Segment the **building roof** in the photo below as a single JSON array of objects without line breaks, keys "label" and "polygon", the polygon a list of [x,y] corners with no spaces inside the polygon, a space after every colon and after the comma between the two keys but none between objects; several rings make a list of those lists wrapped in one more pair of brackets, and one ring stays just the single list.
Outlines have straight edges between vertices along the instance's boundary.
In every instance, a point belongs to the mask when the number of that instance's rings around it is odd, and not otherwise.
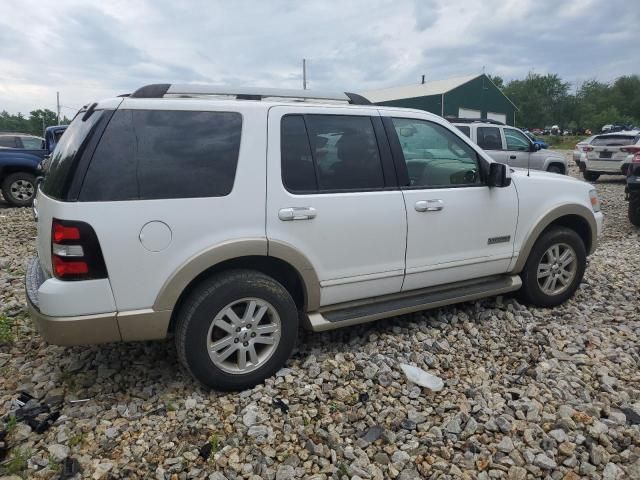
[{"label": "building roof", "polygon": [[374,103],[401,99],[443,94],[448,92],[483,75],[484,74],[475,74],[471,75],[451,78],[447,79],[430,81],[423,84],[417,84],[405,86],[395,87],[365,92],[362,95]]}]

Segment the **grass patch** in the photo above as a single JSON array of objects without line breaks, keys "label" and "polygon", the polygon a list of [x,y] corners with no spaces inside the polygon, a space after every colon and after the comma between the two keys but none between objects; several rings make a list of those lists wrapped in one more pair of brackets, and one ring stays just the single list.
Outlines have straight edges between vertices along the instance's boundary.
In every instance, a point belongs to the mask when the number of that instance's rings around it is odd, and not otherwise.
[{"label": "grass patch", "polygon": [[73,448],[80,445],[84,442],[84,433],[79,433],[69,438],[68,443],[69,448]]},{"label": "grass patch", "polygon": [[21,449],[17,448],[12,451],[12,455],[10,460],[4,465],[4,473],[8,475],[17,475],[25,471],[27,467],[27,463],[31,456],[31,450],[27,449]]},{"label": "grass patch", "polygon": [[7,343],[12,343],[14,339],[14,328],[13,330],[14,325],[13,321],[4,315],[0,315],[0,344]]},{"label": "grass patch", "polygon": [[547,136],[541,136],[536,138],[543,140],[550,145],[550,148],[557,149],[564,149],[573,150],[576,144],[589,136],[561,136],[549,135]]},{"label": "grass patch", "polygon": [[209,443],[211,446],[211,452],[209,457],[209,461],[212,461],[215,454],[220,450],[221,444],[220,438],[219,438],[217,434],[212,434],[209,439]]},{"label": "grass patch", "polygon": [[16,415],[11,415],[8,420],[6,426],[6,433],[10,435],[16,429],[17,425],[17,420],[15,416]]}]

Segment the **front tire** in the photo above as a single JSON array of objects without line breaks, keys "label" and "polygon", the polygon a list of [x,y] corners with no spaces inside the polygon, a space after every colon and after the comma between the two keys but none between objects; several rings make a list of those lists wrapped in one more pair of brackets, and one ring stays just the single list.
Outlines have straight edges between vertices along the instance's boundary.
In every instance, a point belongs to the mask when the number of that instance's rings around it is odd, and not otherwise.
[{"label": "front tire", "polygon": [[234,270],[217,274],[201,284],[188,296],[179,313],[175,339],[179,360],[195,378],[208,387],[224,391],[241,390],[253,387],[272,375],[284,365],[294,347],[298,332],[298,314],[296,306],[289,292],[276,280],[257,271],[245,270]]},{"label": "front tire", "polygon": [[549,166],[547,171],[551,173],[562,174],[564,174],[564,168],[558,165],[557,165],[554,164]]},{"label": "front tire", "polygon": [[636,226],[640,227],[640,192],[635,192],[630,194],[629,199],[628,212],[628,216],[631,223]]},{"label": "front tire", "polygon": [[586,265],[586,248],[580,236],[573,230],[562,227],[557,227],[544,232],[533,246],[521,275],[523,285],[520,291],[520,296],[525,302],[535,306],[544,307],[554,307],[564,302],[574,294],[583,277]]},{"label": "front tire", "polygon": [[597,181],[601,174],[597,173],[584,170],[586,171],[583,172],[583,176],[586,181],[593,182]]},{"label": "front tire", "polygon": [[35,196],[36,184],[36,177],[30,173],[24,172],[16,172],[7,176],[2,183],[2,193],[5,200],[13,206],[24,207],[31,205]]}]

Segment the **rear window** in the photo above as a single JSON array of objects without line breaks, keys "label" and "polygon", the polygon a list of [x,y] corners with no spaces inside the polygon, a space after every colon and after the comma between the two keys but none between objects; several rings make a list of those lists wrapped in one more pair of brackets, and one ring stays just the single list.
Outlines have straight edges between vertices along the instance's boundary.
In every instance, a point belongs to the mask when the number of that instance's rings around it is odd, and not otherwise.
[{"label": "rear window", "polygon": [[640,138],[639,136],[629,135],[603,135],[601,136],[595,137],[591,143],[592,146],[621,146],[633,144]]},{"label": "rear window", "polygon": [[82,119],[84,112],[80,112],[74,119],[56,147],[53,153],[42,187],[42,191],[47,195],[57,199],[64,199],[73,175],[74,167],[78,160],[82,150],[95,130],[95,128],[103,114],[102,110],[95,110],[84,122]]},{"label": "rear window", "polygon": [[[79,199],[83,201],[110,201],[140,199],[158,199],[226,196],[232,191],[240,147],[242,119],[240,113],[230,112],[162,111],[148,110],[118,110],[109,123],[96,149],[84,180]],[[62,141],[70,134],[66,131]]]},{"label": "rear window", "polygon": [[496,127],[477,127],[477,144],[482,148],[486,150],[502,150],[502,143],[499,129]]},{"label": "rear window", "polygon": [[44,149],[44,141],[42,138],[34,137],[20,137],[24,149],[35,150],[40,150]]}]

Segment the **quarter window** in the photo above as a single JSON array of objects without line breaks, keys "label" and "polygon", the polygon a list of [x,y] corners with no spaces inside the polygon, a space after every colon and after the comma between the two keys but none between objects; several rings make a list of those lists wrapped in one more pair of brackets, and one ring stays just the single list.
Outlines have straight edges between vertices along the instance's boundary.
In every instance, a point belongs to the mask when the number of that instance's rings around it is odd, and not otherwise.
[{"label": "quarter window", "polygon": [[476,185],[481,183],[479,166],[476,152],[460,138],[448,129],[438,124],[426,121],[411,119],[393,118],[393,123],[401,145],[409,176],[411,187],[439,187],[469,185]]},{"label": "quarter window", "polygon": [[458,129],[468,137],[470,138],[470,127],[468,126],[456,126]]},{"label": "quarter window", "polygon": [[379,189],[385,187],[381,160],[376,137],[371,119],[367,116],[313,115],[286,115],[281,121],[281,159],[283,183],[290,191],[301,192],[312,190],[322,191]]},{"label": "quarter window", "polygon": [[530,151],[530,143],[528,138],[520,132],[516,130],[512,129],[504,129],[504,132],[507,146],[507,150],[516,151]]},{"label": "quarter window", "polygon": [[477,145],[486,150],[502,150],[502,143],[499,129],[496,127],[477,127]]},{"label": "quarter window", "polygon": [[239,113],[224,112],[164,111],[146,110],[117,110],[111,120],[95,152],[83,184],[80,199],[86,201],[208,197],[229,195],[233,186],[240,147],[242,117]]}]

